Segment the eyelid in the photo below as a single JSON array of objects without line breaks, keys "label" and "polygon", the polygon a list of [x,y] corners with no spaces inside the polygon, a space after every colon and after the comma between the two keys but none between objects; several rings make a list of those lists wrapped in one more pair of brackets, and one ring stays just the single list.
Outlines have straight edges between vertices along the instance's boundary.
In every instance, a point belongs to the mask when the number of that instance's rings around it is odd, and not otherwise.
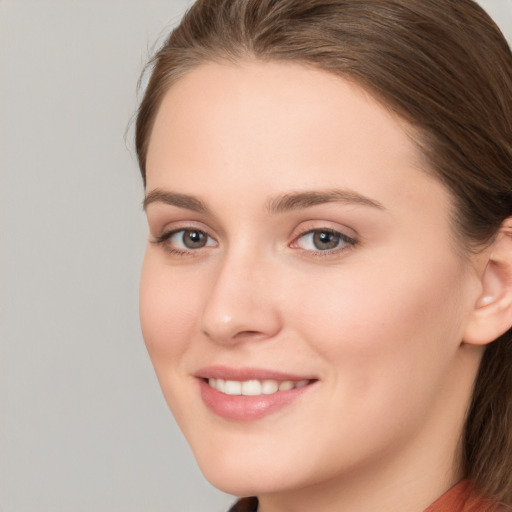
[{"label": "eyelid", "polygon": [[[353,229],[345,228],[338,226],[334,227],[329,223],[309,222],[305,226],[301,226],[300,230],[294,230],[292,241],[289,245],[291,248],[299,250],[308,255],[315,256],[324,256],[335,255],[350,249],[358,244],[359,240],[357,234],[350,235],[346,233],[348,231],[353,233]],[[301,247],[298,242],[305,237],[317,232],[328,232],[338,235],[343,243],[342,246],[329,249],[308,249]]]},{"label": "eyelid", "polygon": [[[211,230],[202,226],[198,226],[195,222],[179,222],[179,223],[168,225],[161,230],[160,234],[156,235],[152,235],[151,243],[161,246],[165,251],[173,255],[182,256],[191,256],[195,257],[200,255],[204,251],[218,246],[218,240],[211,234]],[[172,238],[179,232],[196,231],[202,233],[209,240],[215,242],[212,244],[208,243],[204,246],[196,248],[177,247],[171,243]]]},{"label": "eyelid", "polygon": [[212,234],[213,230],[202,222],[189,219],[185,219],[183,220],[179,220],[168,222],[159,222],[154,224],[150,223],[150,234],[155,241],[163,238],[173,233],[183,230],[187,230],[191,231],[195,230],[200,231],[208,235],[215,240],[218,238]]},{"label": "eyelid", "polygon": [[[359,243],[359,235],[355,233],[353,229],[326,221],[315,220],[302,223],[292,231],[290,237],[292,241],[288,243],[288,247],[299,251],[308,256],[333,256],[339,253],[349,250]],[[180,221],[175,223],[167,224],[161,229],[159,234],[153,234],[150,242],[157,245],[160,245],[169,253],[180,256],[200,256],[205,251],[219,246],[218,238],[212,234],[212,230],[201,222],[189,221]],[[331,248],[308,248],[302,247],[298,242],[306,236],[318,232],[327,232],[335,234],[340,237],[339,246]],[[207,243],[203,246],[195,248],[186,247],[180,247],[181,244],[172,243],[172,238],[177,234],[189,231],[199,231],[207,237]]]},{"label": "eyelid", "polygon": [[290,238],[294,239],[312,232],[324,230],[339,233],[344,236],[355,241],[359,240],[360,236],[356,230],[345,225],[335,222],[323,219],[311,220],[300,223],[291,233]]},{"label": "eyelid", "polygon": [[214,241],[217,243],[215,239],[205,231],[197,228],[179,228],[164,232],[155,239],[155,243],[161,243],[166,241],[172,238],[177,234],[183,232],[198,232],[204,235],[209,239]]}]

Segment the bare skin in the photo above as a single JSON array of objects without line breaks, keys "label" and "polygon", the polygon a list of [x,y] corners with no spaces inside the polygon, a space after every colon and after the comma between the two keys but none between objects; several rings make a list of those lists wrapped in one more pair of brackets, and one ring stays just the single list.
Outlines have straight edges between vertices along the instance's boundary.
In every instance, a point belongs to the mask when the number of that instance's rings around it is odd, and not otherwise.
[{"label": "bare skin", "polygon": [[[206,477],[218,488],[236,495],[259,495],[261,512],[307,511],[420,512],[460,479],[459,440],[483,345],[493,338],[475,318],[475,311],[489,306],[495,289],[485,283],[491,249],[471,257],[463,256],[452,233],[450,193],[431,174],[401,121],[359,88],[329,74],[296,65],[246,62],[238,64],[206,64],[191,71],[168,91],[158,113],[149,147],[147,166],[147,212],[150,234],[141,280],[141,320],[146,343],[167,402],[185,434]],[[229,371],[255,369],[289,374],[308,381],[306,388],[288,403],[255,419],[243,417],[251,407],[238,411],[240,418],[224,417],[206,404],[200,390],[207,385],[204,373],[213,366]]]}]

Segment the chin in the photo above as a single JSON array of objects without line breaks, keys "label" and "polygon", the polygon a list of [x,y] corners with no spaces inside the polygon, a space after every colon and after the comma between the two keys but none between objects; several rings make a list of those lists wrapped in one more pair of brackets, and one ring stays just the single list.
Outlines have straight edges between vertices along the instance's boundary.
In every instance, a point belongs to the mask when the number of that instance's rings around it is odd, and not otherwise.
[{"label": "chin", "polygon": [[[299,484],[300,476],[290,471],[289,467],[296,467],[296,462],[292,465],[286,463],[285,457],[275,454],[273,458],[260,449],[258,454],[255,450],[217,450],[216,454],[195,453],[198,464],[204,476],[213,486],[226,493],[238,496],[251,496],[265,494],[270,494],[291,488]],[[295,482],[290,480],[293,474]]]},{"label": "chin", "polygon": [[209,471],[210,468],[201,468],[203,474],[210,484],[224,492],[236,496],[255,496],[265,494],[271,494],[290,489],[295,487],[292,482],[284,482],[278,479],[283,477],[274,472],[270,471],[268,467],[262,468],[255,471],[246,465],[242,463],[235,470],[213,468]]}]

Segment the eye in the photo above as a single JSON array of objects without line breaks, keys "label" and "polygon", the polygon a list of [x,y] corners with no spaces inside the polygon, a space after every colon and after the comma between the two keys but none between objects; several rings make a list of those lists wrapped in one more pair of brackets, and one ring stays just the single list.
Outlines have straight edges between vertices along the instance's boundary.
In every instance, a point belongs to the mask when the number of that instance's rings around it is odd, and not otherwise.
[{"label": "eye", "polygon": [[169,240],[174,244],[183,248],[190,249],[198,249],[212,244],[213,241],[203,232],[198,230],[182,230],[175,233]]},{"label": "eye", "polygon": [[177,252],[186,252],[192,250],[197,250],[205,247],[214,246],[218,243],[204,232],[197,229],[182,229],[165,233],[156,239],[156,243],[165,245],[170,251]]},{"label": "eye", "polygon": [[338,231],[326,228],[322,228],[309,231],[298,237],[291,246],[310,251],[331,251],[342,248],[347,245],[353,246],[356,242],[354,239]]}]

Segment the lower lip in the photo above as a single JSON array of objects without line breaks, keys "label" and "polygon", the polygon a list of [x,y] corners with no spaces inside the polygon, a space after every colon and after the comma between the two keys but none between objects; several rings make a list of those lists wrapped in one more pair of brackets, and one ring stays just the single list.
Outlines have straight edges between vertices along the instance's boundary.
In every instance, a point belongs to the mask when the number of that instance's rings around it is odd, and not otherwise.
[{"label": "lower lip", "polygon": [[314,382],[302,387],[285,391],[279,391],[275,393],[267,395],[250,396],[240,395],[228,395],[218,391],[210,386],[202,378],[199,381],[201,396],[203,401],[208,408],[217,415],[226,419],[240,421],[250,421],[259,419],[279,410],[290,404],[309,390],[316,383]]}]

